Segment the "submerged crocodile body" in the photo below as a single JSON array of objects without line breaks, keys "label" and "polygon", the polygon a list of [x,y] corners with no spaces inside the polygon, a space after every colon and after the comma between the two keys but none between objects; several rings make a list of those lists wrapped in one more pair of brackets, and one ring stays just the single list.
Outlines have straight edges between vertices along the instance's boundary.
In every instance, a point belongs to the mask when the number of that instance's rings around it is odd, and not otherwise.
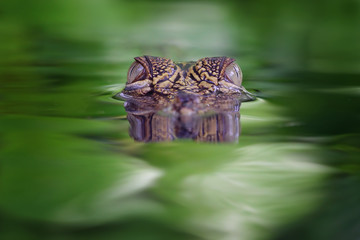
[{"label": "submerged crocodile body", "polygon": [[222,142],[230,142],[237,141],[240,129],[239,112],[241,102],[255,99],[242,85],[242,74],[240,68],[232,58],[224,57],[203,58],[195,62],[187,62],[175,63],[169,59],[149,56],[135,57],[135,61],[129,68],[126,85],[123,91],[115,96],[126,101],[125,106],[130,124],[130,134],[136,141],[169,141],[179,138],[189,138],[199,141]]}]

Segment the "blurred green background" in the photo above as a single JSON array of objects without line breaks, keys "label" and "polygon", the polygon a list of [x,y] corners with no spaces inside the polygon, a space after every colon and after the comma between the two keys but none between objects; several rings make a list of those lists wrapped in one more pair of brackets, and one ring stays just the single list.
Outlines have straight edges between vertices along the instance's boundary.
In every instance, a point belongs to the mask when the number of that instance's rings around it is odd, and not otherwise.
[{"label": "blurred green background", "polygon": [[[359,0],[333,1],[264,1],[203,1],[31,0],[0,1],[0,239],[129,239],[133,240],[186,239],[234,240],[239,239],[267,239],[352,240],[360,237],[360,152],[360,103],[360,63]],[[180,140],[170,143],[136,144],[128,135],[128,127],[122,102],[112,99],[112,95],[124,87],[128,68],[135,57],[147,54],[171,58],[177,61],[194,60],[208,56],[227,56],[236,58],[244,73],[244,86],[258,94],[258,101],[241,104],[242,133],[237,144],[206,144]]]}]

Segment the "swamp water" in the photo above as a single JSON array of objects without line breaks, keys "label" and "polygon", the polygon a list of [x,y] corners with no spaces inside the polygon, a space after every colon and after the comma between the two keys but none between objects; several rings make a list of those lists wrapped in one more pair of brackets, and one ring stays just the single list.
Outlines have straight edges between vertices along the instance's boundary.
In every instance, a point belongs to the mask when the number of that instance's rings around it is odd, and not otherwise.
[{"label": "swamp water", "polygon": [[[173,2],[69,1],[42,2],[2,1],[1,5],[0,86],[0,239],[235,239],[356,239],[360,236],[359,111],[359,78],[356,43],[352,28],[359,19],[350,2],[341,4],[327,3],[325,12],[319,17],[317,9],[324,5],[301,3],[295,6],[285,1],[278,1],[270,6],[263,2]],[[241,131],[235,143],[210,144],[184,140],[156,143],[135,142],[129,135],[124,102],[111,98],[125,86],[127,70],[135,57],[144,54],[167,57],[180,61],[209,56],[227,55],[236,59],[244,74],[243,85],[258,96],[257,101],[242,103],[240,111]]]}]

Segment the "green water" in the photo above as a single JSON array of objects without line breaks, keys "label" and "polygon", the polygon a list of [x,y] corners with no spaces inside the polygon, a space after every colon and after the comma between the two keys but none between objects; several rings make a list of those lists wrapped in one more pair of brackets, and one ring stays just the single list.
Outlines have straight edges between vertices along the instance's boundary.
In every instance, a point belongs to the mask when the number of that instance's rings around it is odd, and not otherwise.
[{"label": "green water", "polygon": [[[250,239],[343,239],[358,239],[360,235],[360,183],[359,124],[360,120],[359,49],[359,3],[355,1],[301,1],[294,3],[287,1],[198,1],[160,1],[148,2],[107,0],[103,1],[67,0],[43,1],[39,0],[25,1],[16,0],[0,2],[0,239],[198,239],[223,240]],[[111,97],[125,86],[127,70],[135,57],[147,54],[171,58],[176,61],[195,60],[207,56],[227,56],[236,58],[244,74],[244,86],[258,95],[258,100],[241,104],[241,134],[237,144],[211,144],[180,140],[168,143],[137,143],[130,138],[123,103]]]}]

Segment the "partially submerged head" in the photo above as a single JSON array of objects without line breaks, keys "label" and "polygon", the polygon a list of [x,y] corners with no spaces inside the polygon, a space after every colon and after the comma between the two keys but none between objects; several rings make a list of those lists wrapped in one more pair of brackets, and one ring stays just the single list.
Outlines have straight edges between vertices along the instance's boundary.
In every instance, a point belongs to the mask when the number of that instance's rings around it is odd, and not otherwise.
[{"label": "partially submerged head", "polygon": [[202,58],[196,62],[192,62],[176,64],[170,59],[149,56],[135,57],[135,62],[130,66],[127,77],[127,82],[123,93],[136,96],[142,96],[153,92],[168,95],[175,94],[182,92],[201,94],[227,93],[231,94],[236,93],[241,93],[242,73],[239,66],[236,64],[234,59],[226,57],[220,57]]}]

